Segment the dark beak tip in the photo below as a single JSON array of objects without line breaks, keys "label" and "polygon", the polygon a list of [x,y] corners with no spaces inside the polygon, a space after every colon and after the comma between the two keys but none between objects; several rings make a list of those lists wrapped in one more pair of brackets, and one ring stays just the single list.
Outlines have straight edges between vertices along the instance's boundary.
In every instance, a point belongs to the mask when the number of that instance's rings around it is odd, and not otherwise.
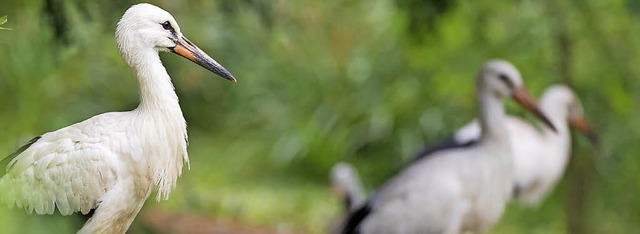
[{"label": "dark beak tip", "polygon": [[234,83],[237,83],[237,81],[235,77],[229,72],[225,70],[221,72],[217,72],[215,71],[213,72],[224,78]]},{"label": "dark beak tip", "polygon": [[594,145],[598,146],[600,143],[600,141],[598,135],[594,132],[588,132],[586,135],[587,139]]},{"label": "dark beak tip", "polygon": [[170,51],[183,57],[214,73],[219,76],[228,80],[232,81],[233,83],[237,83],[237,81],[233,75],[221,65],[219,64],[203,51],[188,40],[184,37],[183,37],[177,41],[175,47],[167,47]]},{"label": "dark beak tip", "polygon": [[536,111],[534,112],[544,124],[545,125],[550,128],[553,132],[557,134],[558,132],[558,130],[551,120],[544,114],[540,110],[539,108],[536,108]]},{"label": "dark beak tip", "polygon": [[551,123],[549,123],[549,127],[556,133],[558,133],[558,131],[556,127]]}]

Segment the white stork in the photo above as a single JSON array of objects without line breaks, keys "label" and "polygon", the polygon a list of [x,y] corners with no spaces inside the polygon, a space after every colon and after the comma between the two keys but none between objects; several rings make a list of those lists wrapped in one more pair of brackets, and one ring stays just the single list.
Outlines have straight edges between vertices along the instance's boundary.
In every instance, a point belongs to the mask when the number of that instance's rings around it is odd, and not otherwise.
[{"label": "white stork", "polygon": [[[537,129],[526,121],[516,117],[509,116],[506,122],[507,130],[511,136],[510,140],[513,150],[514,172],[515,179],[514,196],[524,205],[537,206],[548,195],[563,175],[571,153],[571,135],[569,126],[573,127],[580,132],[586,134],[590,140],[595,141],[595,135],[589,123],[585,120],[581,103],[579,99],[569,87],[560,84],[548,87],[541,97],[540,102],[541,109],[557,129],[557,133],[545,128]],[[480,135],[480,127],[477,121],[472,121],[457,131],[454,136],[455,142],[467,142],[477,139]]]},{"label": "white stork", "polygon": [[447,148],[441,148],[419,158],[392,179],[370,198],[367,203],[353,213],[343,229],[343,233],[462,233],[468,231],[480,232],[488,229],[498,222],[511,195],[513,181],[511,149],[509,143],[509,134],[505,126],[506,114],[501,100],[510,96],[526,109],[532,112],[553,129],[552,123],[540,112],[534,98],[525,90],[519,71],[507,61],[493,60],[486,63],[478,75],[476,82],[477,96],[480,106],[481,137],[476,143]]},{"label": "white stork", "polygon": [[344,162],[340,162],[333,166],[330,173],[331,187],[332,194],[343,203],[343,212],[331,225],[331,229],[330,233],[340,233],[340,229],[345,223],[349,214],[364,204],[366,200],[366,195],[360,180],[356,169],[351,164]]},{"label": "white stork", "polygon": [[331,170],[331,186],[333,195],[343,202],[345,211],[351,211],[361,206],[366,200],[366,196],[358,175],[357,171],[351,164],[344,162],[340,162],[333,166]]},{"label": "white stork", "polygon": [[69,215],[75,212],[86,214],[95,209],[93,215],[78,233],[125,233],[155,187],[159,190],[156,200],[167,199],[182,171],[183,165],[188,164],[186,123],[181,111],[171,80],[159,57],[160,51],[172,51],[221,76],[235,82],[235,78],[223,67],[184,37],[172,15],[160,8],[149,4],[138,4],[129,8],[117,25],[116,40],[122,56],[137,78],[140,91],[140,104],[135,110],[124,112],[113,112],[101,114],[64,128],[38,136],[3,161],[7,164],[6,173],[0,179],[0,195],[7,205],[25,209],[27,213],[53,214],[56,209],[63,215]]}]

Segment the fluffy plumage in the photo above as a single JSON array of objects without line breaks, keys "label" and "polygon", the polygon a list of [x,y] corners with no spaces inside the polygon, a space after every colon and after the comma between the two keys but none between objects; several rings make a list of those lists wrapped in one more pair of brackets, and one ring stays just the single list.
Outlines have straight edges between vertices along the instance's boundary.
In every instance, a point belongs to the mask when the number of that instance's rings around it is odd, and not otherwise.
[{"label": "fluffy plumage", "polygon": [[[513,149],[514,173],[515,178],[514,191],[518,191],[513,195],[522,203],[528,205],[538,205],[552,190],[562,176],[569,160],[571,148],[571,136],[569,125],[571,121],[583,118],[583,112],[581,104],[574,92],[568,87],[564,85],[553,85],[546,89],[541,97],[540,102],[541,109],[549,118],[557,129],[557,133],[547,128],[536,128],[529,123],[517,117],[509,116],[505,122],[510,135],[510,143]],[[480,136],[480,127],[477,121],[472,121],[457,131],[454,137],[456,142],[464,142],[476,139]]]},{"label": "fluffy plumage", "polygon": [[481,232],[488,229],[498,222],[511,195],[512,181],[512,167],[511,148],[507,141],[509,137],[504,125],[505,114],[502,99],[510,96],[548,122],[540,113],[533,99],[525,92],[518,70],[506,61],[495,60],[486,63],[476,79],[476,86],[480,107],[481,136],[477,142],[464,147],[443,148],[435,150],[415,161],[387,183],[361,208],[353,213],[343,229],[343,233],[463,233],[467,231]]},{"label": "fluffy plumage", "polygon": [[171,80],[158,55],[158,51],[173,51],[226,78],[235,80],[225,69],[184,38],[175,20],[168,12],[149,4],[137,4],[128,9],[116,27],[116,38],[121,54],[137,78],[140,90],[140,105],[132,111],[105,113],[61,129],[44,134],[40,138],[21,149],[8,164],[6,175],[0,178],[0,195],[6,204],[25,209],[28,213],[51,214],[57,209],[62,215],[69,215],[75,212],[86,214],[95,209],[95,213],[79,232],[84,233],[125,233],[144,203],[155,187],[158,191],[157,200],[166,199],[175,187],[184,165],[189,163],[187,151],[187,128]]}]

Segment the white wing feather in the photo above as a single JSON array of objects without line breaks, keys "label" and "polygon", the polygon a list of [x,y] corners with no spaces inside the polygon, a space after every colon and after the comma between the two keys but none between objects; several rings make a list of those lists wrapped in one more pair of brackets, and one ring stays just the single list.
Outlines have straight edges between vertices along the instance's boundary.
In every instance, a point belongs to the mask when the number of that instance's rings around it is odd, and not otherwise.
[{"label": "white wing feather", "polygon": [[62,215],[69,215],[78,211],[87,214],[92,209],[97,207],[103,194],[112,186],[116,179],[117,154],[111,149],[106,147],[113,145],[108,141],[116,139],[118,127],[121,123],[116,120],[124,113],[107,113],[44,135],[9,163],[7,174],[0,179],[0,196],[8,205],[23,208],[30,214],[34,211],[38,214],[52,214],[57,206]]}]

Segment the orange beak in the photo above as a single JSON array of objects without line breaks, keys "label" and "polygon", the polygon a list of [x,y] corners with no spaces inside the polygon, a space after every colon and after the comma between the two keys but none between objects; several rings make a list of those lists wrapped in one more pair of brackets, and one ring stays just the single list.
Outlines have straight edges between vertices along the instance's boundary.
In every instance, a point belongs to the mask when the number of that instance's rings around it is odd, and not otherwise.
[{"label": "orange beak", "polygon": [[581,116],[581,117],[570,119],[569,123],[571,127],[575,129],[579,132],[583,134],[589,139],[592,144],[596,144],[598,143],[598,139],[597,135],[592,127],[592,126],[585,118]]},{"label": "orange beak", "polygon": [[342,199],[343,198],[347,196],[347,192],[345,188],[342,186],[340,186],[335,184],[331,186],[331,192],[334,196]]},{"label": "orange beak", "polygon": [[518,104],[526,110],[532,113],[546,125],[550,128],[555,132],[557,132],[556,128],[548,118],[541,110],[538,105],[536,99],[524,88],[516,88],[513,92],[512,97]]},{"label": "orange beak", "polygon": [[183,57],[226,79],[231,80],[229,81],[237,82],[233,75],[226,69],[218,63],[184,36],[180,36],[180,37],[176,42],[176,46],[172,48],[169,48],[172,52],[182,56]]}]

